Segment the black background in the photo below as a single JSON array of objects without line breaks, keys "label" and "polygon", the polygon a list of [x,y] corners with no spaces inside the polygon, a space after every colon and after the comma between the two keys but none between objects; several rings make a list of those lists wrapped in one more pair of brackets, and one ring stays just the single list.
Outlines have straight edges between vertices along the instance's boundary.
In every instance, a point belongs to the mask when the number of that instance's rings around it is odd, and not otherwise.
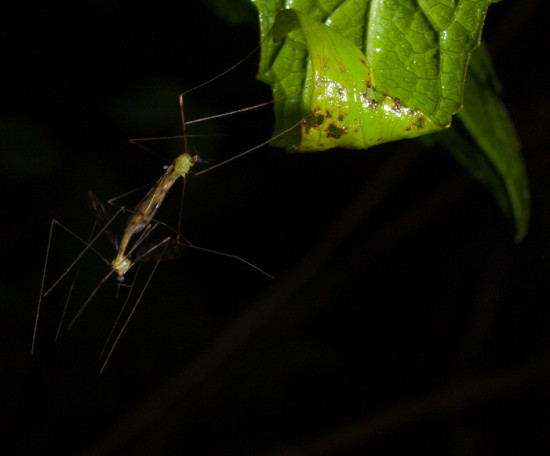
[{"label": "black background", "polygon": [[[97,357],[119,307],[114,279],[104,286],[80,321],[52,344],[68,284],[44,301],[35,356],[30,356],[30,345],[50,222],[53,217],[86,238],[92,225],[86,194],[90,188],[103,200],[158,179],[164,165],[183,150],[179,140],[149,144],[165,161],[128,143],[127,139],[180,134],[178,95],[232,65],[252,50],[258,41],[253,10],[235,15],[245,21],[233,26],[200,2],[79,2],[72,5],[23,4],[3,14],[0,131],[3,216],[2,230],[1,331],[2,445],[13,445],[12,454],[275,454],[289,446],[299,454],[519,454],[549,446],[549,316],[550,237],[548,133],[547,18],[542,1],[507,2],[490,7],[484,34],[504,86],[503,98],[518,129],[531,182],[532,217],[529,235],[521,245],[514,244],[511,224],[501,214],[488,193],[439,148],[424,149],[418,140],[389,144],[366,151],[335,151],[297,155],[266,147],[216,171],[188,179],[184,203],[183,234],[197,245],[238,255],[276,275],[274,282],[235,260],[191,250],[182,260],[162,263],[106,371],[100,377]],[[218,162],[269,138],[273,121],[269,106],[251,114],[189,127],[190,133],[209,133],[191,142],[201,157]],[[186,114],[189,120],[269,100],[270,90],[254,79],[257,54],[218,82],[186,96]],[[71,262],[81,247],[67,234],[56,230],[51,252],[51,280]],[[71,313],[109,269],[91,255],[80,272]],[[157,218],[176,226],[180,191],[173,190]],[[143,284],[151,265],[143,267],[137,282]],[[108,244],[97,246],[110,259]],[[124,202],[135,204],[135,195]]]}]

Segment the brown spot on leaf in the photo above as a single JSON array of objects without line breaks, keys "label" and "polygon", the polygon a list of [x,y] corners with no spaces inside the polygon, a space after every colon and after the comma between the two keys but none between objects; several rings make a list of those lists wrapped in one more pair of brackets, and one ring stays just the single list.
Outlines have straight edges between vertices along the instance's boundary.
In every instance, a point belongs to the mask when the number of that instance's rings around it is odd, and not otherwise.
[{"label": "brown spot on leaf", "polygon": [[424,116],[420,116],[416,119],[415,126],[420,129],[424,128],[425,124],[425,120]]},{"label": "brown spot on leaf", "polygon": [[394,97],[392,109],[395,111],[399,111],[401,109],[400,100],[400,99],[396,97],[395,99]]},{"label": "brown spot on leaf", "polygon": [[318,129],[321,124],[322,124],[324,120],[324,116],[320,115],[316,115],[315,113],[311,113],[310,115],[305,118],[301,121],[301,124],[304,129],[306,134],[308,134],[309,133],[311,129]]},{"label": "brown spot on leaf", "polygon": [[339,139],[344,133],[345,135],[345,131],[344,129],[337,126],[336,123],[332,122],[326,131],[327,137],[330,138]]}]

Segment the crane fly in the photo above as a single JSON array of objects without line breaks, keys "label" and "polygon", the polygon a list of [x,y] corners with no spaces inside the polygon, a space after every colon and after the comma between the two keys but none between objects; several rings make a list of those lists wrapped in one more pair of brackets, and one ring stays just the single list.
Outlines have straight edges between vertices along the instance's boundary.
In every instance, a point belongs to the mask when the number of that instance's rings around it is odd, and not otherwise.
[{"label": "crane fly", "polygon": [[[161,260],[180,254],[184,250],[190,248],[228,257],[241,262],[253,268],[270,278],[275,278],[253,264],[238,256],[197,246],[186,240],[180,235],[182,218],[181,205],[177,231],[154,218],[169,191],[181,176],[184,190],[187,177],[194,166],[203,161],[196,155],[190,155],[186,123],[184,115],[184,95],[216,79],[228,71],[180,95],[179,100],[183,132],[184,153],[180,155],[167,167],[162,175],[132,211],[121,205],[112,217],[108,217],[106,210],[97,197],[90,192],[90,198],[97,220],[87,241],[53,218],[51,223],[32,338],[31,353],[35,352],[39,319],[43,301],[71,271],[76,270],[75,277],[68,294],[56,337],[59,334],[75,281],[80,269],[79,265],[85,254],[91,251],[109,267],[109,271],[90,294],[69,324],[69,330],[103,285],[111,276],[116,275],[119,284],[124,284],[127,272],[138,263],[138,271],[142,261],[154,261],[154,266],[134,303],[129,315],[120,329],[105,358],[101,370],[105,368],[117,343],[141,300]],[[54,226],[60,227],[80,242],[84,247],[78,255],[59,277],[45,290],[45,283]],[[305,118],[294,125],[263,142],[232,157],[194,174],[199,175],[224,165],[266,145],[304,123]],[[105,236],[109,237],[117,253],[112,261],[107,260],[95,247],[97,240]],[[275,103],[278,99],[249,107],[188,122],[192,123],[240,113]],[[119,240],[111,227],[115,219],[125,212],[131,212]],[[176,234],[148,244],[149,237],[160,226],[167,227]],[[134,282],[130,285],[126,300],[109,336],[102,354],[106,352],[108,344],[115,332],[135,284],[135,277]],[[116,198],[108,201],[113,205]]]}]

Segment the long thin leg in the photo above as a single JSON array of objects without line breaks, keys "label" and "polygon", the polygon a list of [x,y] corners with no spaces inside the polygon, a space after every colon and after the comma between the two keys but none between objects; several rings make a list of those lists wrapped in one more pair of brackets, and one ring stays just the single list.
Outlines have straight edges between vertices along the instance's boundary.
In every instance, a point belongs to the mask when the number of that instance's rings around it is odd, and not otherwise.
[{"label": "long thin leg", "polygon": [[106,264],[110,266],[110,262],[103,257],[97,250],[92,247],[97,240],[104,232],[107,228],[114,220],[125,208],[120,208],[108,222],[95,236],[89,244],[66,227],[54,220],[52,221],[54,222],[63,228],[86,246],[69,267],[65,271],[50,287],[43,295],[45,297],[49,294],[78,262],[87,251],[90,250],[94,251]]},{"label": "long thin leg", "polygon": [[99,358],[100,360],[104,358],[105,351],[106,351],[109,344],[112,339],[116,329],[117,328],[122,317],[126,309],[132,294],[141,266],[142,262],[140,261],[131,286],[123,305],[112,327],[110,332],[100,353]]},{"label": "long thin leg", "polygon": [[[87,250],[91,250],[103,261],[108,265],[110,265],[109,261],[105,259],[106,258],[92,246],[93,242],[99,237],[97,236],[91,240],[86,241],[60,222],[54,219],[52,219],[51,223],[43,272],[37,309],[36,313],[31,346],[31,355],[34,354],[36,343],[37,330],[41,309],[43,299],[47,296],[75,265],[82,257]],[[53,234],[54,226],[58,226],[86,246],[86,247],[77,258],[53,284],[44,293],[45,282],[49,257]],[[69,297],[73,287],[71,286]],[[59,333],[59,328],[56,339],[56,341]],[[109,221],[112,222],[114,218]]]},{"label": "long thin leg", "polygon": [[[87,307],[97,293],[101,288],[106,281],[116,272],[113,268],[100,282],[92,292],[71,321],[68,326],[69,331],[81,315]],[[129,257],[134,251],[151,233],[157,226],[157,224],[153,225],[148,225],[145,229],[132,248],[128,254]]]},{"label": "long thin leg", "polygon": [[41,308],[42,298],[43,300],[43,292],[45,281],[46,273],[48,262],[52,238],[53,228],[55,220],[52,220],[50,228],[46,253],[44,266],[41,284],[39,297],[35,319],[35,321],[31,346],[31,355],[34,354],[35,345],[36,341],[37,329]]},{"label": "long thin leg", "polygon": [[67,312],[69,304],[75,284],[78,278],[79,274],[81,270],[82,263],[80,263],[75,274],[75,276],[71,284],[65,303],[55,336],[54,342],[58,342],[57,341],[60,335]]},{"label": "long thin leg", "polygon": [[261,43],[254,48],[251,52],[237,62],[221,73],[202,83],[182,93],[180,96],[182,96],[197,90],[205,86],[222,77],[240,65],[241,63],[245,61],[257,51],[261,47]]},{"label": "long thin leg", "polygon": [[243,156],[268,144],[272,141],[284,135],[303,123],[305,119],[301,119],[300,121],[276,135],[267,140],[260,144],[246,150],[230,158],[208,168],[204,170],[194,173],[195,176],[197,176],[205,173],[222,166]]},{"label": "long thin leg", "polygon": [[70,330],[76,321],[87,307],[93,298],[106,281],[115,273],[115,270],[111,270],[100,282],[92,292],[88,298],[83,305],[82,305],[77,313],[70,322],[67,329]]},{"label": "long thin leg", "polygon": [[147,184],[141,185],[141,186],[129,191],[115,197],[109,199],[107,202],[110,205],[112,205],[118,208],[125,208],[123,209],[127,211],[131,213],[133,212],[129,209],[125,207],[115,203],[117,201],[127,196],[137,192],[143,189],[149,189],[158,181],[154,181]]},{"label": "long thin leg", "polygon": [[[58,326],[55,337],[54,342],[58,342],[57,341],[60,335],[67,312],[69,304],[72,294],[75,285],[81,270],[82,262],[80,262],[69,290]],[[96,221],[93,226],[89,236],[88,243],[92,240],[98,222]],[[96,198],[94,194],[95,199]]]},{"label": "long thin leg", "polygon": [[[106,357],[104,362],[100,370],[100,375],[102,374],[110,359],[116,346],[134,314],[152,278],[155,273],[158,266],[162,258],[162,254],[161,254],[155,264],[152,271],[134,305],[127,319],[118,334]],[[166,244],[164,248],[163,253],[166,249],[168,245],[170,238],[166,238],[154,247],[156,250],[161,244]]]},{"label": "long thin leg", "polygon": [[202,251],[219,255],[237,260],[249,266],[258,271],[266,276],[271,279],[275,279],[275,277],[265,271],[257,266],[238,256],[223,252],[205,248],[196,246],[192,244],[189,244],[188,247],[193,249]]},{"label": "long thin leg", "polygon": [[[265,102],[259,103],[255,105],[249,106],[226,112],[186,121],[186,125],[191,125],[193,124],[211,120],[230,116],[242,113],[267,106],[271,105],[288,98],[309,88],[318,85],[314,83],[306,86],[302,88],[295,90],[275,99]],[[162,137],[160,138],[146,138],[147,140],[152,139],[167,139]],[[180,97],[187,94],[189,92],[184,92]],[[196,135],[188,135],[188,137],[198,136]],[[169,138],[178,138],[177,136]],[[275,137],[270,139],[276,139]]]}]

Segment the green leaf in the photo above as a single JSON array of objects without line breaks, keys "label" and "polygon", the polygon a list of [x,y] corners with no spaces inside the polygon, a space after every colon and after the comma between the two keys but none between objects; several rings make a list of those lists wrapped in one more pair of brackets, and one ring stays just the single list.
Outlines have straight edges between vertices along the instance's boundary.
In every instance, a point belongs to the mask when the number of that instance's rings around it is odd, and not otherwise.
[{"label": "green leaf", "polygon": [[306,78],[304,91],[300,90],[302,104],[296,104],[303,112],[308,112],[308,120],[302,124],[301,139],[299,144],[293,146],[297,150],[320,150],[336,147],[365,148],[385,142],[408,137],[413,137],[430,132],[437,131],[442,128],[435,124],[419,109],[411,109],[401,105],[399,99],[376,91],[374,76],[372,70],[363,53],[351,42],[330,28],[295,10],[283,10],[278,14],[272,30],[274,41],[279,41],[297,29],[301,29],[309,55],[310,68]]},{"label": "green leaf", "polygon": [[527,233],[530,203],[528,178],[520,151],[520,144],[514,128],[505,108],[498,96],[500,85],[485,48],[481,46],[473,52],[465,88],[464,107],[457,115],[460,122],[447,131],[434,135],[431,139],[442,143],[464,167],[490,190],[504,213],[515,221],[516,229],[516,240],[521,241]]},{"label": "green leaf", "polygon": [[[341,147],[365,149],[379,143],[432,133],[450,126],[452,116],[458,112],[459,125],[450,131],[438,133],[436,137],[448,147],[460,163],[490,189],[503,211],[515,220],[517,240],[522,239],[527,230],[529,211],[528,181],[513,126],[497,95],[499,87],[488,57],[483,51],[473,56],[471,76],[466,78],[471,52],[479,45],[484,17],[491,0],[251,0],[258,8],[263,39],[258,78],[271,85],[275,101],[275,135],[304,119],[302,126],[273,144],[294,151],[310,151]],[[269,38],[272,27],[275,41]],[[283,9],[291,6],[293,11]]]},{"label": "green leaf", "polygon": [[[366,148],[379,143],[430,133],[450,125],[452,115],[461,107],[463,86],[470,53],[479,42],[483,20],[490,0],[374,0],[370,1],[350,0],[296,0],[289,2],[278,0],[253,0],[259,11],[262,36],[266,36],[274,25],[280,37],[287,36],[283,41],[274,43],[268,39],[264,39],[258,77],[272,86],[275,99],[287,97],[276,106],[276,133],[282,131],[310,113],[317,120],[325,114],[325,121],[311,135],[311,121],[292,137],[277,144],[295,150],[321,150],[335,147]],[[330,138],[331,131],[345,132],[337,138]],[[293,10],[279,11],[291,3]]]}]

